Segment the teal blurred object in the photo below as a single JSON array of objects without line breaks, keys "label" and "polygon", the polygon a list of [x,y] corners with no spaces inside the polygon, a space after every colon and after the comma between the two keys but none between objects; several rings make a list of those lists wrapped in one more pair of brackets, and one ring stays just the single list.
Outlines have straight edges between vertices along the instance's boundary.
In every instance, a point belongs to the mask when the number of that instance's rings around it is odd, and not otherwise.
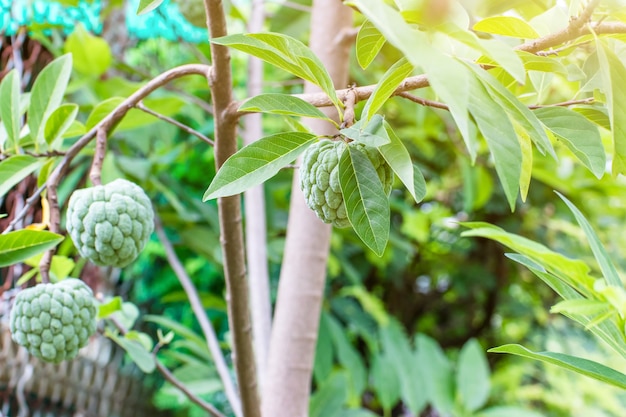
[{"label": "teal blurred object", "polygon": [[[82,23],[88,31],[98,34],[102,29],[102,22],[100,18],[102,7],[101,0],[79,0],[76,6],[63,5],[59,2],[44,0],[0,0],[0,35],[14,35],[20,27],[26,26],[37,25],[50,32],[54,28],[62,30],[64,34],[69,34],[78,23]],[[131,37],[142,39],[163,38],[173,41],[184,41],[194,43],[206,42],[208,38],[207,30],[193,26],[181,15],[176,4],[172,1],[166,0],[155,10],[142,16],[135,15],[140,0],[130,0],[127,5],[125,24]]]}]

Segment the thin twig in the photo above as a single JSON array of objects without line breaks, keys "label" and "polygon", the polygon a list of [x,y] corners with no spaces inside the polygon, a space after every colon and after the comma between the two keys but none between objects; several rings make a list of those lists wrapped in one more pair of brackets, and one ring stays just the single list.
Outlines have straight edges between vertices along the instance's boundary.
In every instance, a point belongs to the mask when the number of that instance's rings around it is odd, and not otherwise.
[{"label": "thin twig", "polygon": [[[184,383],[180,381],[170,372],[168,368],[163,365],[154,354],[154,357],[156,368],[162,375],[165,379],[177,388],[187,396],[189,400],[196,404],[209,413],[214,417],[227,417],[215,408],[212,404],[208,403],[193,393]],[[123,336],[127,334],[128,330],[113,316],[106,317]]]},{"label": "thin twig", "polygon": [[182,123],[181,123],[174,119],[167,116],[161,114],[155,111],[150,109],[143,104],[143,102],[139,102],[135,107],[140,110],[157,118],[173,125],[188,133],[197,137],[211,146],[214,146],[214,141],[207,137],[201,133]]},{"label": "thin twig", "polygon": [[91,181],[93,185],[97,186],[102,184],[101,178],[101,174],[104,158],[105,158],[107,142],[107,132],[103,128],[99,128],[97,132],[96,137],[96,147],[94,156],[89,175]]},{"label": "thin twig", "polygon": [[[54,182],[49,185],[47,191],[47,195],[49,214],[49,223],[48,227],[51,232],[58,233],[60,232],[60,221],[61,217],[57,191],[58,183]],[[55,251],[54,248],[45,252],[40,261],[39,266],[40,274],[42,279],[42,283],[49,283],[50,281],[49,272]]]},{"label": "thin twig", "polygon": [[[397,95],[419,104],[424,106],[437,108],[447,110],[449,110],[449,108],[446,104],[439,102],[425,99],[414,95],[407,92],[403,92]],[[582,104],[591,104],[596,100],[592,97],[583,99],[575,100],[571,100],[557,103],[540,105],[529,105],[528,108],[531,109],[535,109],[547,107],[564,107]]]},{"label": "thin twig", "polygon": [[212,324],[207,316],[196,288],[177,255],[163,228],[162,224],[158,216],[155,221],[155,231],[164,248],[169,263],[186,293],[195,316],[198,321],[207,341],[207,345],[212,356],[218,373],[222,381],[226,395],[236,416],[241,416],[241,403],[230,375],[229,370],[222,352]]},{"label": "thin twig", "polygon": [[557,103],[541,105],[529,105],[528,108],[531,109],[535,109],[547,107],[566,107],[575,105],[586,104],[593,104],[595,100],[593,97],[583,99],[575,100],[571,100]]},{"label": "thin twig", "polygon": [[443,103],[422,98],[414,95],[407,92],[403,92],[398,94],[398,96],[405,98],[413,102],[420,104],[424,106],[442,109],[449,110],[449,106]]},{"label": "thin twig", "polygon": [[206,65],[198,64],[189,64],[176,67],[161,74],[151,80],[121,103],[100,122],[75,142],[67,151],[65,156],[49,177],[46,183],[40,187],[27,201],[25,207],[17,214],[13,220],[3,232],[5,234],[13,230],[18,222],[22,220],[23,218],[37,201],[43,190],[51,184],[58,184],[62,174],[74,158],[96,135],[97,131],[101,128],[108,132],[113,127],[124,117],[129,110],[152,92],[173,80],[188,75],[200,75],[208,78],[211,67]]}]

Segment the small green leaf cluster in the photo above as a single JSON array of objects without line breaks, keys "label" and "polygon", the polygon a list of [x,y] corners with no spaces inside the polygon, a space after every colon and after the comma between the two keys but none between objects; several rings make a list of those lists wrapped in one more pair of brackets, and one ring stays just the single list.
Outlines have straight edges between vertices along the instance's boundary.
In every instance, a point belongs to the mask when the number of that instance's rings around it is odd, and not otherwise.
[{"label": "small green leaf cluster", "polygon": [[18,293],[13,307],[10,314],[10,330],[14,341],[25,348],[32,354],[46,361],[56,363],[76,357],[78,350],[86,345],[90,336],[96,332],[96,304],[91,289],[79,279],[70,278],[57,283],[40,284],[34,287],[26,289]]},{"label": "small green leaf cluster", "polygon": [[119,179],[107,184],[75,191],[70,198],[67,213],[67,229],[75,245],[82,256],[101,266],[125,267],[135,260],[144,247],[154,228],[154,215],[150,199],[138,185],[123,179]]},{"label": "small green leaf cluster", "polygon": [[300,186],[304,194],[307,206],[313,210],[322,221],[332,224],[337,227],[347,227],[351,225],[346,210],[340,182],[339,160],[348,147],[363,153],[367,158],[375,170],[386,197],[390,194],[393,181],[393,172],[377,149],[358,142],[351,142],[347,144],[341,140],[333,141],[324,139],[309,147],[303,156],[303,161],[300,170]]}]

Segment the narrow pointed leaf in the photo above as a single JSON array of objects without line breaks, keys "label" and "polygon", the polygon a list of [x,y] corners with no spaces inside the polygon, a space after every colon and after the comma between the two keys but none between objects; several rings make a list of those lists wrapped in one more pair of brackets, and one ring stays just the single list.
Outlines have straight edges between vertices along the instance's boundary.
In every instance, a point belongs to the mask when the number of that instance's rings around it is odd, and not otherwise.
[{"label": "narrow pointed leaf", "polygon": [[48,144],[52,149],[56,148],[60,140],[72,125],[76,118],[79,108],[77,104],[63,104],[54,111],[47,120],[44,133],[45,139]]},{"label": "narrow pointed leaf", "polygon": [[404,58],[402,58],[388,69],[379,81],[374,91],[367,101],[362,111],[362,119],[370,120],[373,116],[384,104],[403,81],[413,70],[413,65]]},{"label": "narrow pointed leaf", "polygon": [[389,202],[379,178],[373,165],[366,155],[360,151],[349,146],[342,154],[339,164],[339,179],[348,218],[356,233],[367,246],[379,256],[382,255],[389,238],[390,220],[390,213]]},{"label": "narrow pointed leaf", "polygon": [[521,174],[519,180],[520,193],[522,202],[525,202],[529,189],[532,175],[533,155],[532,142],[527,132],[513,119],[513,124],[518,136],[520,147],[522,154],[522,159]]},{"label": "narrow pointed leaf", "polygon": [[342,106],[337,97],[336,92],[329,74],[325,67],[312,51],[301,42],[286,35],[275,33],[257,33],[253,34],[236,34],[214,39],[212,43],[231,47],[261,59],[290,73],[319,86],[329,97],[336,107],[340,108]]},{"label": "narrow pointed leaf", "polygon": [[28,124],[34,144],[44,143],[44,132],[47,119],[61,103],[70,77],[72,66],[72,57],[69,53],[56,59],[45,67],[37,77],[32,87],[29,107],[28,112]]},{"label": "narrow pointed leaf", "polygon": [[37,255],[58,245],[65,237],[48,231],[20,230],[0,235],[0,267],[5,267],[25,260],[33,256]]},{"label": "narrow pointed leaf", "polygon": [[10,189],[39,168],[44,162],[43,160],[27,155],[14,155],[0,162],[0,198],[4,196]]},{"label": "narrow pointed leaf", "polygon": [[357,35],[356,44],[356,52],[357,60],[362,69],[366,69],[371,64],[382,48],[386,41],[385,39],[378,29],[367,19],[361,26]]},{"label": "narrow pointed leaf", "polygon": [[588,221],[576,206],[563,195],[558,192],[556,192],[559,196],[567,205],[574,215],[578,223],[584,232],[594,255],[608,284],[622,287],[622,282],[616,268],[597,235]]},{"label": "narrow pointed leaf", "polygon": [[509,344],[495,348],[489,349],[488,352],[495,353],[507,353],[541,361],[547,363],[552,364],[618,387],[622,389],[626,389],[626,375],[602,364],[590,360],[556,352],[534,352],[518,344]]},{"label": "narrow pointed leaf", "polygon": [[614,175],[621,174],[626,174],[626,68],[620,59],[609,47],[604,41],[597,39],[597,52],[601,76],[608,109],[614,148],[613,163],[612,171]]},{"label": "narrow pointed leaf", "polygon": [[522,159],[522,153],[515,129],[509,120],[507,113],[499,106],[495,105],[484,87],[476,79],[472,86],[472,94],[470,100],[470,111],[479,129],[486,141],[492,154],[496,170],[511,209],[514,209],[519,189],[519,180],[521,175]]},{"label": "narrow pointed leaf", "polygon": [[419,168],[412,161],[408,151],[399,137],[395,133],[389,124],[385,121],[385,128],[390,139],[389,143],[379,148],[380,153],[413,197],[418,204],[426,194],[426,184],[423,176]]},{"label": "narrow pointed leaf", "polygon": [[291,95],[283,94],[270,93],[268,94],[262,94],[251,98],[247,100],[240,106],[238,110],[244,112],[256,112],[276,114],[292,116],[316,118],[321,119],[330,120],[327,116],[316,107],[305,101]]},{"label": "narrow pointed leaf", "polygon": [[582,163],[599,179],[604,173],[606,165],[606,155],[600,134],[596,125],[595,125],[582,115],[575,111],[562,107],[555,106],[537,109],[533,111],[542,123],[567,146]]},{"label": "narrow pointed leaf", "polygon": [[517,38],[528,39],[532,39],[539,38],[539,34],[526,22],[518,18],[510,16],[497,16],[495,17],[488,17],[478,22],[473,26],[473,30],[476,31],[495,34]]},{"label": "narrow pointed leaf", "polygon": [[315,135],[301,132],[287,132],[266,137],[244,147],[225,161],[217,173],[204,195],[203,201],[238,194],[273,177],[279,170],[296,159],[316,139]]},{"label": "narrow pointed leaf", "polygon": [[456,387],[462,403],[465,409],[472,412],[477,410],[484,406],[489,396],[490,386],[490,369],[483,349],[475,339],[470,339],[463,347],[459,354],[456,377]]},{"label": "narrow pointed leaf", "polygon": [[0,84],[0,120],[4,126],[8,137],[8,145],[13,146],[19,142],[19,136],[21,128],[20,123],[20,81],[19,76],[15,70],[11,70],[4,78]]}]

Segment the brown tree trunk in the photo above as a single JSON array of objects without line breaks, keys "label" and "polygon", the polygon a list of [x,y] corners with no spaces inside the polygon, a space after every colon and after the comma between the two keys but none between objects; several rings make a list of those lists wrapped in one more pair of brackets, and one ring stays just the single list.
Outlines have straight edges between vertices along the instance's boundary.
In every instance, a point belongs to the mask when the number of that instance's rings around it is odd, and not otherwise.
[{"label": "brown tree trunk", "polygon": [[[296,172],[293,183],[285,252],[281,272],[276,309],[274,317],[266,380],[263,388],[262,413],[264,417],[304,417],[308,415],[310,387],[322,298],[325,282],[327,259],[330,245],[331,227],[321,222],[306,205],[298,183],[299,179]],[[310,46],[327,68],[337,88],[345,88],[348,81],[349,43],[343,41],[342,35],[352,27],[352,11],[337,0],[314,0],[311,21],[311,33]],[[328,123],[318,120],[307,123],[317,134],[335,134],[335,129]],[[307,93],[319,91],[318,87],[307,84],[304,89]],[[328,107],[329,116],[338,116]]]}]

